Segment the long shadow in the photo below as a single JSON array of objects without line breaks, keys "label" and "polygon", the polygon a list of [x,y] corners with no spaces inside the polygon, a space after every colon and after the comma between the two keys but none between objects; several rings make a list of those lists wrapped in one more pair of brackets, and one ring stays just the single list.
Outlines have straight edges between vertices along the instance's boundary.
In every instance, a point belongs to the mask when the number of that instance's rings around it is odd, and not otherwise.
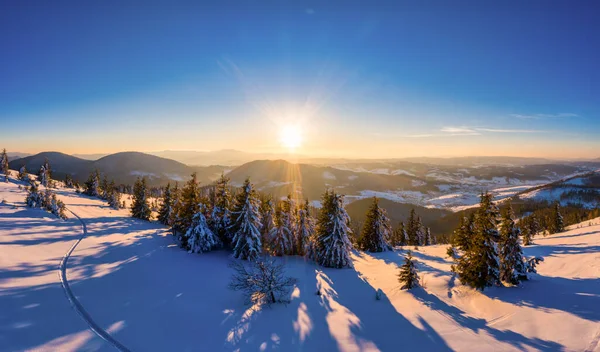
[{"label": "long shadow", "polygon": [[449,305],[441,300],[436,296],[427,292],[421,288],[417,288],[410,291],[416,298],[431,309],[439,312],[443,315],[451,319],[465,328],[475,333],[481,330],[485,331],[499,341],[507,343],[521,350],[525,350],[529,348],[533,348],[538,350],[553,351],[564,349],[564,346],[552,341],[543,340],[538,338],[530,338],[510,330],[499,330],[487,325],[487,320],[470,317],[465,312],[454,306]]},{"label": "long shadow", "polygon": [[[550,309],[559,310],[576,315],[580,317],[591,321],[600,322],[600,278],[586,279],[572,279],[560,277],[554,277],[534,276],[534,282],[528,283],[526,282],[523,289],[511,289],[493,290],[486,294],[491,297],[514,304],[519,305],[548,310]],[[528,285],[535,286],[535,290],[526,289]]]}]

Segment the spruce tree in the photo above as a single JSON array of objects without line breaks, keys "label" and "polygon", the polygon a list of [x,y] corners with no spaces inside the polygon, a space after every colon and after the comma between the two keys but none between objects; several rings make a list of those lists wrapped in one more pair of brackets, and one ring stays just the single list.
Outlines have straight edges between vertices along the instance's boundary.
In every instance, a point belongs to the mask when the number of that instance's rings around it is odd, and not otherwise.
[{"label": "spruce tree", "polygon": [[389,238],[391,233],[391,228],[385,210],[379,206],[378,198],[374,197],[371,205],[366,215],[366,219],[358,243],[360,249],[371,252],[381,252],[391,250],[391,246],[389,242]]},{"label": "spruce tree", "polygon": [[415,287],[419,286],[419,280],[417,271],[414,262],[411,251],[409,250],[405,258],[405,263],[401,266],[400,271],[398,277],[401,285],[401,289],[405,289],[409,290]]},{"label": "spruce tree", "polygon": [[171,218],[169,219],[172,233],[175,236],[182,231],[181,221],[180,220],[179,215],[181,207],[181,189],[180,191],[177,181],[172,190],[173,205],[173,209]]},{"label": "spruce tree", "polygon": [[293,251],[294,243],[291,229],[288,227],[287,216],[283,207],[283,205],[280,201],[275,212],[275,217],[274,226],[271,231],[269,238],[269,245],[271,253],[276,256],[282,256],[286,254],[290,254]]},{"label": "spruce tree", "polygon": [[260,228],[262,227],[259,210],[259,201],[255,191],[248,178],[244,182],[241,190],[237,195],[235,199],[235,204],[232,213],[232,223],[230,227],[233,235],[232,243],[233,247],[234,257],[240,259],[249,260],[256,259],[260,254],[262,245],[261,240]]},{"label": "spruce tree", "polygon": [[275,225],[275,208],[273,204],[272,196],[263,196],[261,200],[259,211],[260,211],[262,221],[261,232],[261,240],[263,245],[266,249],[270,248],[270,244],[271,232]]},{"label": "spruce tree", "polygon": [[527,225],[525,229],[524,228],[523,241],[523,245],[527,246],[533,244],[533,238],[541,229],[539,222],[535,213],[532,213],[528,218],[528,220],[526,224]]},{"label": "spruce tree", "polygon": [[5,182],[9,182],[10,171],[9,166],[8,156],[6,150],[4,148],[1,156],[0,159],[0,164],[2,172],[5,176]]},{"label": "spruce tree", "polygon": [[498,256],[497,242],[499,241],[499,234],[497,229],[498,219],[498,210],[492,200],[492,194],[486,193],[481,195],[481,201],[475,217],[474,233],[468,249],[464,253],[461,257],[457,258],[454,270],[456,271],[461,282],[477,289],[482,290],[486,287],[496,285],[500,283],[500,264]]},{"label": "spruce tree", "polygon": [[23,181],[27,181],[29,180],[29,176],[25,165],[24,165],[20,168],[18,176],[19,180]]},{"label": "spruce tree", "polygon": [[84,186],[84,194],[94,197],[99,197],[100,195],[100,176],[99,172],[96,168],[95,170],[91,172]]},{"label": "spruce tree", "polygon": [[297,226],[296,226],[298,235],[297,252],[300,255],[305,255],[310,242],[314,234],[315,229],[314,226],[314,221],[310,214],[309,207],[309,202],[307,198],[305,202],[298,211]]},{"label": "spruce tree", "polygon": [[409,217],[407,223],[406,231],[408,240],[407,241],[407,245],[415,245],[415,246],[419,244],[418,237],[418,228],[417,217],[414,209],[415,208],[411,209]]},{"label": "spruce tree", "polygon": [[552,219],[553,219],[552,229],[553,233],[559,233],[564,231],[564,222],[563,217],[560,210],[560,204],[558,201],[555,203],[553,215]]},{"label": "spruce tree", "polygon": [[504,212],[501,227],[499,247],[500,269],[500,280],[513,284],[518,284],[521,279],[526,278],[526,271],[521,247],[519,243],[520,229],[515,223],[513,210],[510,202]]},{"label": "spruce tree", "polygon": [[348,227],[350,219],[344,208],[344,197],[331,190],[324,193],[322,200],[322,207],[320,211],[316,229],[315,240],[315,245],[316,259],[317,263],[325,267],[342,268],[347,267],[351,267],[351,262],[350,253],[352,246],[348,236],[351,231]]},{"label": "spruce tree", "polygon": [[416,225],[415,229],[416,233],[415,237],[416,239],[416,244],[414,245],[425,245],[425,234],[423,225],[420,216],[417,216]]},{"label": "spruce tree", "polygon": [[288,247],[285,254],[289,255],[293,255],[297,254],[298,233],[296,227],[297,223],[295,207],[294,201],[292,200],[291,195],[288,195],[287,198],[283,199],[280,204],[281,208],[281,225],[287,229],[289,246]]},{"label": "spruce tree", "polygon": [[28,190],[28,194],[26,198],[26,205],[29,207],[34,208],[38,208],[42,207],[42,197],[38,188],[37,183],[33,182],[32,182]]},{"label": "spruce tree", "polygon": [[110,207],[111,207],[116,210],[120,209],[122,205],[121,204],[121,195],[116,187],[114,180],[113,180],[108,184],[106,194],[106,199]]},{"label": "spruce tree", "polygon": [[401,221],[398,226],[399,227],[395,230],[394,230],[392,239],[391,244],[393,247],[406,245],[406,236],[407,238],[405,227],[403,222]]},{"label": "spruce tree", "polygon": [[148,202],[148,192],[145,177],[137,179],[134,185],[133,194],[133,201],[131,207],[131,213],[132,217],[148,221],[151,216],[151,211],[150,206]]},{"label": "spruce tree", "polygon": [[425,231],[425,241],[426,239],[425,245],[431,245],[435,244],[434,242],[434,238],[432,237],[430,228],[428,226]]},{"label": "spruce tree", "polygon": [[190,179],[182,189],[181,194],[181,204],[178,210],[178,222],[177,226],[178,234],[178,238],[180,241],[183,248],[188,248],[187,239],[183,234],[185,234],[192,224],[194,215],[199,211],[200,196],[199,189],[199,185],[197,179],[197,174],[193,173]]},{"label": "spruce tree", "polygon": [[106,200],[108,199],[109,193],[110,192],[108,179],[106,174],[104,174],[100,183],[100,198]]},{"label": "spruce tree", "polygon": [[158,212],[158,221],[162,224],[168,226],[172,226],[173,212],[173,203],[174,201],[171,190],[170,182],[164,187],[163,193],[162,200],[160,208]]},{"label": "spruce tree", "polygon": [[229,179],[222,174],[215,184],[214,193],[214,204],[213,204],[211,217],[209,222],[213,231],[227,247],[231,245],[232,235],[229,229],[231,224],[231,196],[229,190]]},{"label": "spruce tree", "polygon": [[201,253],[209,251],[220,246],[221,242],[208,226],[206,218],[204,214],[207,210],[205,204],[199,204],[199,211],[193,216],[192,224],[185,235],[190,253]]}]

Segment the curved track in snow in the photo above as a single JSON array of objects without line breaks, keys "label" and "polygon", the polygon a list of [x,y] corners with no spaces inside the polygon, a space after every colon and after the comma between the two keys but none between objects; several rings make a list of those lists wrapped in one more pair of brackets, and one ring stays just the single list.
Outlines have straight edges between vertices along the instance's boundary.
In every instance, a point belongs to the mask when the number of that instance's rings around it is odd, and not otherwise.
[{"label": "curved track in snow", "polygon": [[125,352],[129,352],[130,350],[114,338],[105,330],[95,323],[89,314],[75,296],[72,291],[69,284],[66,272],[68,261],[72,253],[78,245],[87,234],[87,228],[85,222],[75,213],[69,209],[67,210],[76,217],[82,225],[82,234],[80,237],[63,257],[60,263],[58,272],[61,284],[71,305],[93,332],[112,346],[119,351]]}]

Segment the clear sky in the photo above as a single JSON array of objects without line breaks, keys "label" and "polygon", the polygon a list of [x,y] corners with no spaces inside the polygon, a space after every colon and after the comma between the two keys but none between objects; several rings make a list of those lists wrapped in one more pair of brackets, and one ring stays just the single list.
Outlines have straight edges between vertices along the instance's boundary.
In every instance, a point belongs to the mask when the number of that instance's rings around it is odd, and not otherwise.
[{"label": "clear sky", "polygon": [[247,1],[215,1],[212,6],[195,2],[58,1],[5,1],[0,6],[0,147],[23,152],[55,150],[71,153],[93,153],[122,151],[197,150],[235,149],[258,152],[293,152],[317,156],[372,157],[499,155],[563,157],[600,157],[600,4],[596,1],[468,1],[353,2]]}]

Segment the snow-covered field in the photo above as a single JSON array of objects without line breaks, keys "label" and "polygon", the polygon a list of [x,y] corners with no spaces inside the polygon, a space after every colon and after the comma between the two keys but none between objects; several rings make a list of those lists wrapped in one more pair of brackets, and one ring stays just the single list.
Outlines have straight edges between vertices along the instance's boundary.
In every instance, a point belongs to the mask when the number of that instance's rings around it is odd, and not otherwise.
[{"label": "snow-covered field", "polygon": [[[261,309],[245,306],[240,294],[227,289],[230,274],[228,253],[221,251],[199,255],[188,254],[178,248],[162,226],[129,218],[126,210],[112,211],[100,201],[60,189],[59,196],[86,224],[88,234],[77,247],[69,261],[67,273],[73,292],[94,321],[132,351],[209,351],[232,350],[333,351],[406,350],[429,351],[503,351],[536,350],[600,351],[600,219],[580,224],[563,233],[535,240],[536,245],[525,248],[526,255],[542,255],[545,260],[539,267],[539,275],[518,287],[489,289],[481,293],[460,284],[451,274],[444,246],[423,247],[414,252],[424,287],[401,292],[396,275],[404,257],[404,251],[377,254],[353,253],[354,269],[323,269],[296,257],[285,258],[289,275],[299,279],[290,303]],[[17,184],[0,182],[0,200],[5,199],[7,204],[0,205],[0,350],[112,350],[111,346],[96,336],[71,307],[59,282],[58,267],[61,259],[81,234],[81,224],[74,218],[62,222],[46,212],[24,208],[25,192],[17,189]],[[385,293],[380,301],[374,298],[378,287]]]}]

